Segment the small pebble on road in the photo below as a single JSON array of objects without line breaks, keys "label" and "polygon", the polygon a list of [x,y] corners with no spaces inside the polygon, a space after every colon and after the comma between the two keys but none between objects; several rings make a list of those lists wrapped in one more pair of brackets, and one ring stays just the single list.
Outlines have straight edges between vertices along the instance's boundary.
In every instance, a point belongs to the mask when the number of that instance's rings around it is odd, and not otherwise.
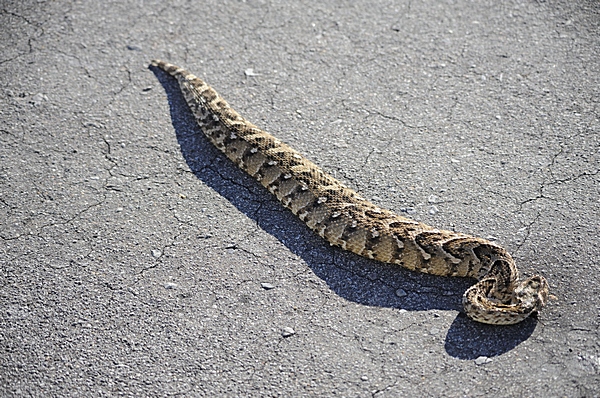
[{"label": "small pebble on road", "polygon": [[289,327],[284,327],[281,334],[284,338],[292,336],[296,333],[293,328]]}]

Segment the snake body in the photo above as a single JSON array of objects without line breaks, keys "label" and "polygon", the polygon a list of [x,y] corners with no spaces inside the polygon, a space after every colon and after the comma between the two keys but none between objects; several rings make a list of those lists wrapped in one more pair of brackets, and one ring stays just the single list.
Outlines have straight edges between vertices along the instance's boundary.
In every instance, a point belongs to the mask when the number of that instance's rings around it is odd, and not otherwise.
[{"label": "snake body", "polygon": [[544,277],[537,275],[521,281],[513,259],[505,249],[487,240],[460,233],[438,229],[396,214],[369,202],[334,178],[292,148],[240,116],[219,94],[202,80],[184,69],[160,60],[153,60],[152,65],[161,69],[177,79],[184,96],[201,129],[211,142],[239,167],[257,180],[308,226],[331,244],[365,257],[401,266],[410,270],[437,275],[475,278],[479,281],[464,293],[463,304],[466,315],[476,321],[491,324],[515,324],[536,313],[545,305],[548,297],[548,284]]}]

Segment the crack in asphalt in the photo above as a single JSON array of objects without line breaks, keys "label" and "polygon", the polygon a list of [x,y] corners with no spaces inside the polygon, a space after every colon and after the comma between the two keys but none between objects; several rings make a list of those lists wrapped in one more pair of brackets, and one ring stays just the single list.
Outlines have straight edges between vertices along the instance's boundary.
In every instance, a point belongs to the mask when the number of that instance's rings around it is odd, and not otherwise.
[{"label": "crack in asphalt", "polygon": [[[42,26],[42,24],[29,21],[28,19],[16,13],[7,10],[4,7],[1,11],[2,13],[14,16],[14,17],[19,18],[26,22],[29,25],[35,26],[36,30],[41,30],[39,37],[44,36],[45,32]],[[13,61],[25,55],[30,54],[34,52],[33,45],[34,38],[29,37],[27,41],[28,47],[28,51],[20,54],[18,54],[11,58],[4,60],[0,61],[0,65]]]},{"label": "crack in asphalt", "polygon": [[539,220],[541,214],[538,212],[532,221],[522,228],[522,230],[526,231],[526,232],[525,236],[518,240],[516,244],[516,248],[513,250],[513,254],[516,254],[525,244],[528,241],[531,234],[531,229],[535,223]]}]

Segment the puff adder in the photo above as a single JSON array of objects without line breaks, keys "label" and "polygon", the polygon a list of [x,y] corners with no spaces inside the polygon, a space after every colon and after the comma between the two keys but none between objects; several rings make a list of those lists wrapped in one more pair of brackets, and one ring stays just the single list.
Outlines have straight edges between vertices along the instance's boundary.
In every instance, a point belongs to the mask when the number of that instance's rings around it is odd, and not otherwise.
[{"label": "puff adder", "polygon": [[542,309],[548,299],[548,284],[544,277],[537,275],[521,281],[514,260],[505,249],[487,240],[460,233],[438,229],[401,216],[373,204],[323,171],[295,150],[242,117],[213,89],[202,80],[184,69],[160,60],[153,60],[152,64],[176,78],[186,100],[203,132],[214,145],[243,170],[256,179],[308,226],[331,244],[368,258],[399,265],[410,270],[436,275],[478,278],[478,282],[464,293],[463,302],[465,313],[475,321],[491,324],[515,324]]}]

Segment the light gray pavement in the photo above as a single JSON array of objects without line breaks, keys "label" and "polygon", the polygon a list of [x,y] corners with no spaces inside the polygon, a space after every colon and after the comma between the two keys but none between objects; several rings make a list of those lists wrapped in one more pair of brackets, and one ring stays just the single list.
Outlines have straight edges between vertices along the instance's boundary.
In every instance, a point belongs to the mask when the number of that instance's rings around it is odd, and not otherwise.
[{"label": "light gray pavement", "polygon": [[[597,1],[252,1],[29,1],[0,1],[0,396],[303,396],[388,397],[404,396],[600,397],[600,238],[599,6]],[[538,317],[512,327],[492,327],[473,323],[460,313],[460,298],[471,281],[427,276],[368,261],[328,246],[207,143],[197,128],[172,79],[147,67],[155,56],[179,64],[207,80],[244,116],[287,142],[376,203],[433,225],[494,239],[512,252],[525,276],[538,271],[547,277],[556,298]]]}]

